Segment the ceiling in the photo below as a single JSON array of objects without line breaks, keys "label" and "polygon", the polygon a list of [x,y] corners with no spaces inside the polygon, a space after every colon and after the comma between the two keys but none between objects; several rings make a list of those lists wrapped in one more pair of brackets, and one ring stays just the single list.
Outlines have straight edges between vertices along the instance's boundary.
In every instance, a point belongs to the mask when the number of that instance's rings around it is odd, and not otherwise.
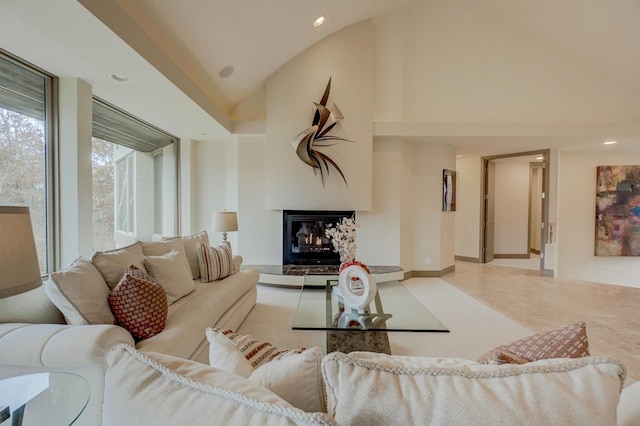
[{"label": "ceiling", "polygon": [[[332,33],[352,24],[370,18],[376,19],[426,0],[233,0],[38,0],[1,0],[0,5],[0,47],[21,57],[60,77],[78,77],[91,84],[96,95],[152,123],[161,123],[165,130],[180,136],[200,140],[224,139],[234,128],[232,114],[234,106],[263,87],[268,76],[305,49]],[[631,91],[640,93],[640,1],[636,0],[461,0],[461,7],[475,7],[557,49],[625,85]],[[602,150],[603,130],[548,133],[531,130],[504,135],[499,132],[406,135],[407,139],[425,142],[436,141],[451,143],[463,154],[496,154],[500,151],[521,152],[545,148]],[[618,146],[612,149],[640,152],[640,120],[625,124]],[[317,29],[310,24],[320,15],[326,16],[326,23]],[[119,83],[108,77],[113,73],[130,78],[129,82]],[[224,79],[219,73],[226,67],[233,67],[233,73]]]}]

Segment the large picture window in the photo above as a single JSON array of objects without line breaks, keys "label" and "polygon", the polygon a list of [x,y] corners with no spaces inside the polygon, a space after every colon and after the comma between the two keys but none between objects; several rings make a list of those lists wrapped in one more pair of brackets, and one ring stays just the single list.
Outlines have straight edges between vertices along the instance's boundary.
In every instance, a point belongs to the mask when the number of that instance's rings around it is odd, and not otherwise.
[{"label": "large picture window", "polygon": [[114,106],[95,98],[93,104],[93,137],[92,141],[93,181],[93,242],[94,250],[104,251],[129,244],[137,240],[151,240],[175,234],[177,219],[177,184],[175,180],[177,160],[177,139],[163,131],[130,115]]},{"label": "large picture window", "polygon": [[53,238],[52,225],[53,221],[52,166],[53,139],[52,124],[52,87],[54,78],[0,51],[0,204],[13,204],[28,205],[30,211],[41,272],[45,275],[53,266]]}]

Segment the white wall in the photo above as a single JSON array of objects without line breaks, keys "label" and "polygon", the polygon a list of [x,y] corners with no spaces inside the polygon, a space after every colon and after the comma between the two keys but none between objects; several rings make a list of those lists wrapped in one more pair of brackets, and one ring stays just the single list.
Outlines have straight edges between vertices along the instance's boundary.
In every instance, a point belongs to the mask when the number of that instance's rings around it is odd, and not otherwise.
[{"label": "white wall", "polygon": [[89,259],[93,251],[92,238],[92,174],[91,151],[92,123],[92,90],[90,85],[78,78],[60,78],[59,83],[59,143],[60,209],[59,226],[60,258],[57,266],[67,266],[81,255]]},{"label": "white wall", "polygon": [[525,255],[529,253],[528,242],[529,187],[529,162],[495,161],[495,215],[494,238],[494,255]]},{"label": "white wall", "polygon": [[621,165],[640,164],[640,154],[611,154],[600,152],[579,152],[565,151],[560,153],[559,188],[560,197],[557,230],[558,259],[557,266],[557,275],[560,277],[622,285],[640,288],[640,257],[596,257],[594,253],[595,235],[596,167],[606,165]]},{"label": "white wall", "polygon": [[471,158],[459,158],[456,160],[457,182],[458,197],[457,198],[457,210],[455,214],[455,255],[473,259],[480,259],[480,223],[481,205],[482,201],[481,197],[482,161],[478,156]]}]

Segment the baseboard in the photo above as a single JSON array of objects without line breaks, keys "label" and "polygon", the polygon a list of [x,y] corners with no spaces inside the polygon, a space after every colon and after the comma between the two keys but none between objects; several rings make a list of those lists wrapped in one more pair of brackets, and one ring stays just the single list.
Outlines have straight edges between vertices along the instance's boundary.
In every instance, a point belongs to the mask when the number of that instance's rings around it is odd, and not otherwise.
[{"label": "baseboard", "polygon": [[481,262],[480,258],[469,257],[463,256],[457,256],[457,255],[453,258],[456,260],[474,263],[481,263]]},{"label": "baseboard", "polygon": [[551,269],[543,269],[542,272],[542,276],[549,277],[554,277],[555,275],[555,271]]},{"label": "baseboard", "polygon": [[451,265],[451,266],[438,271],[420,271],[412,270],[414,271],[405,272],[405,279],[416,277],[416,278],[421,277],[427,277],[425,278],[434,277],[440,277],[445,275],[451,272],[455,271],[455,265]]},{"label": "baseboard", "polygon": [[494,254],[494,258],[497,259],[530,259],[530,255],[531,254],[528,253],[524,254]]}]

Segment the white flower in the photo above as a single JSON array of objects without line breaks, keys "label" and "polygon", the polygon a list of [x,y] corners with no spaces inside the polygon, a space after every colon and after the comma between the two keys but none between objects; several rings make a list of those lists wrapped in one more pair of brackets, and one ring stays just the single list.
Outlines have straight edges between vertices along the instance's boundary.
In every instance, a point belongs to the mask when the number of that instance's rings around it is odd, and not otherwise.
[{"label": "white flower", "polygon": [[329,224],[325,232],[327,236],[331,239],[334,251],[339,254],[342,263],[353,261],[355,257],[357,246],[355,242],[356,238],[356,229],[358,226],[353,218],[342,218],[335,226]]}]

